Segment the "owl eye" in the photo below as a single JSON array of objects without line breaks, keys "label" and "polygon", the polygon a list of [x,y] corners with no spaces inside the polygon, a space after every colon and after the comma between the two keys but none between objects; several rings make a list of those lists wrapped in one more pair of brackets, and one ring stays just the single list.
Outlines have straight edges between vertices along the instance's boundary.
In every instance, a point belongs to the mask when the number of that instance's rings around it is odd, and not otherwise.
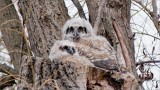
[{"label": "owl eye", "polygon": [[83,27],[79,27],[78,30],[78,32],[83,32]]},{"label": "owl eye", "polygon": [[68,48],[68,46],[65,46],[62,48],[67,50]]},{"label": "owl eye", "polygon": [[59,49],[63,51],[68,49],[68,46],[63,46],[59,47]]},{"label": "owl eye", "polygon": [[75,54],[75,48],[72,47],[72,50]]},{"label": "owl eye", "polygon": [[66,31],[66,34],[71,33],[75,32],[74,31],[74,28],[72,27],[68,27]]},{"label": "owl eye", "polygon": [[87,31],[85,27],[79,27],[78,30],[78,32],[87,33]]},{"label": "owl eye", "polygon": [[63,50],[63,47],[61,46],[58,48],[61,50]]},{"label": "owl eye", "polygon": [[86,34],[87,32],[87,30],[84,26],[83,29]]}]

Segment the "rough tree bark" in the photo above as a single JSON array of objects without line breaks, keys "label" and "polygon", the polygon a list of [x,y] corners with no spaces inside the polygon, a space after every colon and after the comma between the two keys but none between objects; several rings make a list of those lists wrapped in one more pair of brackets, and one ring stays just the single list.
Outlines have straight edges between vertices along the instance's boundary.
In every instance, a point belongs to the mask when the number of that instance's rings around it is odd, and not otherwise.
[{"label": "rough tree bark", "polygon": [[53,44],[55,40],[60,39],[61,39],[61,30],[60,30],[65,21],[69,18],[68,14],[66,13],[67,11],[65,4],[63,0],[20,0],[18,4],[19,4],[20,9],[20,13],[21,13],[24,20],[23,23],[27,28],[28,32],[31,49],[33,53],[35,56],[44,57],[48,57],[48,56],[50,49],[50,48]]},{"label": "rough tree bark", "polygon": [[[135,82],[137,82],[135,78],[132,74],[125,72],[118,72],[110,70],[106,70],[92,66],[85,66],[87,65],[83,63],[85,62],[76,61],[72,61],[68,59],[70,61],[54,60],[52,63],[49,59],[45,58],[34,57],[24,56],[22,60],[22,65],[20,69],[21,81],[19,85],[18,86],[18,90],[30,89],[37,90],[37,89],[40,90],[137,90],[137,88],[130,85],[137,83]],[[33,66],[34,74],[30,73],[32,69],[31,68],[31,62],[34,63]],[[34,75],[34,79],[33,76],[33,75]]]},{"label": "rough tree bark", "polygon": [[6,64],[0,64],[0,72],[7,74],[1,78],[0,77],[0,82],[3,82],[1,83],[0,84],[0,89],[2,89],[8,86],[12,86],[15,82],[14,81],[14,75],[18,75],[18,73],[20,66],[20,62],[22,58],[22,55],[26,54],[26,45],[24,40],[23,31],[22,25],[17,14],[17,12],[12,2],[12,0],[0,0],[1,4],[0,5],[0,28],[2,35],[3,40],[5,44],[10,56],[11,62],[13,64],[14,68],[11,67]]},{"label": "rough tree bark", "polygon": [[16,10],[11,0],[0,0],[1,4],[0,5],[1,14],[0,12],[0,29],[2,33],[2,37],[6,46],[6,47],[9,52],[10,57],[12,62],[14,66],[15,71],[17,71],[14,73],[18,72],[20,66],[20,62],[22,54],[23,53],[24,55],[25,51],[26,50],[23,50],[25,44],[23,43],[25,43],[23,39],[23,34],[21,21],[20,21]]}]

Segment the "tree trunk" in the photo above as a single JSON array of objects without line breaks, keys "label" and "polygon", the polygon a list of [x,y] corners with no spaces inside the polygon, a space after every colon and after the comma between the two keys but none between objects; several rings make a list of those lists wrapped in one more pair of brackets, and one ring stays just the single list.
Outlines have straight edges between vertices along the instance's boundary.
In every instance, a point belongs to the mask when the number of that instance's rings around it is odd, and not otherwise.
[{"label": "tree trunk", "polygon": [[[30,89],[37,90],[37,89],[44,90],[137,90],[137,87],[133,87],[130,85],[134,84],[138,83],[137,82],[133,75],[129,73],[125,72],[123,72],[123,73],[110,70],[103,70],[103,69],[92,66],[87,66],[87,65],[80,62],[74,61],[68,60],[70,61],[54,60],[52,63],[49,59],[45,58],[33,57],[27,56],[23,56],[22,63],[20,70],[21,81],[20,82],[18,85],[18,90]],[[33,69],[34,73],[30,73],[32,72]],[[30,64],[33,63],[33,66]]]},{"label": "tree trunk", "polygon": [[20,65],[20,61],[22,58],[22,54],[23,56],[26,52],[25,47],[26,49],[26,46],[23,35],[23,30],[21,22],[19,19],[17,12],[11,0],[0,0],[1,3],[0,6],[1,11],[0,16],[0,29],[2,33],[2,37],[6,46],[6,47],[9,52],[10,58],[15,70],[14,71],[15,73],[13,74],[18,73]]},{"label": "tree trunk", "polygon": [[[118,72],[110,70],[104,70],[100,68],[94,67],[89,67],[84,65],[77,62],[63,61],[56,61],[56,60],[52,62],[48,59],[48,55],[51,47],[55,40],[61,39],[60,35],[61,35],[60,29],[64,23],[69,17],[63,0],[20,0],[19,3],[20,11],[24,20],[23,24],[27,27],[31,50],[33,51],[33,56],[38,57],[44,57],[42,58],[33,58],[30,56],[24,56],[20,70],[20,74],[28,84],[24,83],[22,79],[19,85],[19,89],[23,89],[25,88],[32,89],[55,90],[53,89],[62,90],[119,90],[137,90],[137,88],[132,86],[132,84],[136,84],[137,82],[134,76],[127,72]],[[123,57],[119,59],[119,62],[125,62],[121,64],[125,67],[129,66],[127,63],[134,61],[134,49],[133,44],[132,33],[129,26],[130,14],[130,0],[124,1],[126,0],[108,0],[110,1],[105,0],[105,3],[99,4],[104,1],[90,0],[86,0],[88,5],[90,18],[92,25],[97,21],[97,17],[99,12],[99,5],[104,5],[103,7],[102,14],[100,14],[100,24],[98,27],[98,34],[103,35],[107,38],[114,47],[117,52],[118,56]],[[127,49],[129,58],[125,56],[123,52],[122,54],[124,48],[120,48],[125,44]],[[120,27],[120,34],[124,37],[121,39],[119,39],[119,34],[117,34],[117,27]],[[128,62],[126,62],[126,58],[131,60]],[[133,65],[130,65],[129,69],[133,69],[130,67]]]},{"label": "tree trunk", "polygon": [[13,4],[12,5],[12,0],[0,0],[1,4],[0,5],[0,28],[2,35],[3,40],[5,44],[7,50],[8,50],[10,57],[12,65],[13,63],[14,68],[11,67],[6,64],[0,64],[0,72],[2,72],[6,74],[0,78],[0,89],[2,89],[6,87],[11,86],[14,84],[15,84],[15,75],[18,75],[18,72],[19,70],[22,57],[22,55],[26,54],[26,44],[24,40],[24,35],[22,26],[21,21],[20,21],[16,10]]},{"label": "tree trunk", "polygon": [[44,57],[48,57],[50,49],[50,48],[54,43],[55,40],[60,39],[61,39],[61,27],[62,27],[64,23],[69,17],[67,13],[67,9],[66,8],[63,0],[20,0],[18,4],[19,4],[20,12],[21,13],[24,20],[23,23],[27,28],[29,38],[31,49],[33,53],[35,56]]}]

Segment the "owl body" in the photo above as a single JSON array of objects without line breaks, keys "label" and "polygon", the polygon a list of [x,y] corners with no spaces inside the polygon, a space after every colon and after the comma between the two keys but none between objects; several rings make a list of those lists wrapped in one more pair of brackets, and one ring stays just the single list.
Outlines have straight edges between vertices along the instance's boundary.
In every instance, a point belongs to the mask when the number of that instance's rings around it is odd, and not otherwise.
[{"label": "owl body", "polygon": [[97,60],[101,60],[108,59],[110,57],[109,54],[102,52],[96,49],[92,48],[89,46],[84,45],[80,43],[76,43],[76,47],[78,50],[80,56],[84,56],[90,60],[93,61]]},{"label": "owl body", "polygon": [[[95,35],[95,32],[92,27],[90,23],[87,21],[83,19],[69,19],[65,24],[62,29],[62,37],[64,40],[68,40],[73,41],[76,45],[76,47],[78,51],[80,56],[84,56],[92,62],[96,66],[107,69],[111,69],[115,67],[118,67],[118,63],[116,58],[114,49],[112,47],[109,43],[104,37]],[[108,67],[103,67],[103,65],[105,65]]]},{"label": "owl body", "polygon": [[76,47],[74,43],[70,41],[66,40],[62,40],[60,41],[56,41],[52,47],[51,48],[50,55],[49,53],[49,58],[52,62],[53,59],[61,58],[63,56],[69,56],[70,55],[75,56],[79,56],[79,55],[75,48]]},{"label": "owl body", "polygon": [[95,45],[91,45],[91,42],[90,45],[87,41],[87,43],[83,42],[84,43],[80,42],[77,42],[79,43],[75,43],[76,45],[76,49],[77,47],[80,56],[84,56],[92,62],[95,66],[105,69],[110,70],[114,70],[119,71],[120,64],[119,66],[117,59],[116,61],[116,57],[115,55],[110,53],[108,50],[104,49],[104,51],[102,48],[98,48],[96,47],[95,49]]},{"label": "owl body", "polygon": [[76,43],[79,43],[83,45],[87,46],[96,50],[99,51],[106,53],[108,53],[112,55],[113,54],[115,54],[115,51],[114,50],[107,40],[103,36],[99,36],[95,35],[95,32],[92,27],[90,23],[84,19],[80,18],[73,18],[75,19],[71,19],[67,21],[64,25],[62,29],[62,37],[64,40],[68,40],[72,41]]},{"label": "owl body", "polygon": [[63,62],[64,60],[64,62],[69,61],[84,64],[82,65],[86,65],[93,66],[93,65],[87,58],[83,56],[79,56],[79,54],[76,48],[76,46],[72,41],[66,40],[62,40],[60,41],[56,41],[55,43],[51,48],[50,55],[49,53],[49,58],[51,61],[55,60],[59,60]]}]

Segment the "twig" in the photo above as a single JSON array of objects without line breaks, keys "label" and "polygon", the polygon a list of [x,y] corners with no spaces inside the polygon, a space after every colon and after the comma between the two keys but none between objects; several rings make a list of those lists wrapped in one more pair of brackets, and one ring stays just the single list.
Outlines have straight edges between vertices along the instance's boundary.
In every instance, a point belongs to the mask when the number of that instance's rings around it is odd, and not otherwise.
[{"label": "twig", "polygon": [[129,58],[129,53],[126,46],[124,42],[124,40],[122,36],[120,31],[122,31],[120,27],[119,27],[115,21],[115,20],[112,21],[113,27],[117,35],[118,39],[119,40],[122,51],[122,53],[124,57],[127,69],[131,72],[132,72],[132,66],[131,61],[132,61],[130,57]]},{"label": "twig", "polygon": [[[152,17],[151,17],[149,12],[146,10],[144,10],[146,9],[141,6],[137,5],[133,3],[135,6],[139,7],[140,10],[136,12],[136,13],[131,16],[132,17],[142,10],[148,15],[151,20],[152,20]],[[149,3],[145,6],[143,7],[146,7],[152,3]],[[149,9],[148,10],[151,12]],[[137,3],[137,2],[136,1],[136,3]]]},{"label": "twig", "polygon": [[95,33],[97,33],[99,25],[101,20],[101,16],[102,10],[106,0],[102,0],[102,1],[99,6],[97,18],[96,16],[96,22],[95,20],[94,27]]},{"label": "twig", "polygon": [[19,0],[15,0],[15,1],[6,6],[1,9],[0,10],[0,11],[4,10],[9,7],[11,6]]},{"label": "twig", "polygon": [[9,65],[4,64],[0,64],[0,72],[2,72],[6,74],[17,74],[18,72],[13,69],[14,68],[7,66]]},{"label": "twig", "polygon": [[81,5],[78,0],[72,0],[73,3],[78,10],[79,14],[79,16],[87,20],[86,16],[85,15],[84,11]]},{"label": "twig", "polygon": [[142,4],[142,1],[132,0],[134,1],[140,5],[142,6],[140,7],[142,7],[149,13],[152,18],[152,20],[156,28],[160,35],[160,29],[158,24],[158,20],[157,7],[157,0],[152,0],[152,3],[153,11],[149,10],[147,7]]},{"label": "twig", "polygon": [[137,34],[147,35],[159,40],[160,40],[160,38],[154,36],[146,33],[140,32],[133,32]]},{"label": "twig", "polygon": [[[36,88],[35,83],[35,79],[34,81],[35,75],[33,74],[35,74],[33,65],[33,61],[31,55],[32,57],[32,54],[30,50],[31,50],[29,46],[29,44],[26,33],[24,27],[21,28],[23,29],[22,32],[24,37],[24,41],[26,44],[26,49],[27,51],[26,52],[28,53],[29,57],[28,57],[30,61],[31,65],[32,78],[33,82],[34,90]],[[26,1],[29,3],[28,10],[27,8],[26,15],[24,17],[25,21],[24,19],[23,24],[24,26],[28,21],[28,17],[27,16],[31,13],[33,4],[33,1],[31,0]]]},{"label": "twig", "polygon": [[57,90],[61,90],[60,89],[58,85],[56,80],[54,80],[55,85]]},{"label": "twig", "polygon": [[151,60],[153,61],[145,61],[137,62],[136,65],[137,66],[141,64],[150,63],[160,63],[160,60],[153,60],[155,61]]},{"label": "twig", "polygon": [[151,13],[151,12],[147,7],[143,5],[141,0],[140,1],[134,0],[132,1],[135,1],[137,3],[149,13]]},{"label": "twig", "polygon": [[[158,29],[158,20],[157,7],[157,0],[152,0],[152,5],[153,11],[152,15],[153,21],[157,29]],[[159,32],[160,34],[160,31]]]},{"label": "twig", "polygon": [[11,19],[6,21],[5,22],[0,24],[0,28],[1,27],[6,24],[10,22],[15,22],[13,21],[18,22],[21,24],[21,21],[17,19]]}]

